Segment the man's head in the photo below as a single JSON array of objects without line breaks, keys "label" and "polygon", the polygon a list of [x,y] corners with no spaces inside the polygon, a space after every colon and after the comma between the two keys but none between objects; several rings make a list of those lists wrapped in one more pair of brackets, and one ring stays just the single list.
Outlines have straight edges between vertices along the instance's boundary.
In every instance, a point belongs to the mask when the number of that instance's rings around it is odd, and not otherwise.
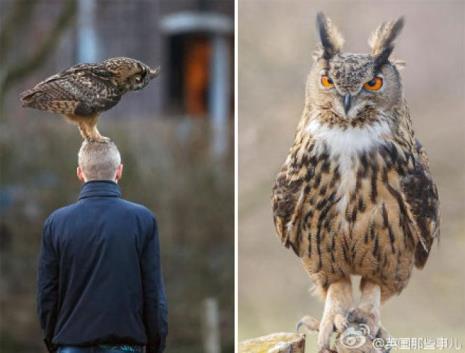
[{"label": "man's head", "polygon": [[109,180],[117,182],[122,178],[123,166],[121,163],[121,157],[117,147],[113,142],[101,143],[91,143],[84,140],[78,154],[78,158],[77,177],[83,182],[95,180]]}]

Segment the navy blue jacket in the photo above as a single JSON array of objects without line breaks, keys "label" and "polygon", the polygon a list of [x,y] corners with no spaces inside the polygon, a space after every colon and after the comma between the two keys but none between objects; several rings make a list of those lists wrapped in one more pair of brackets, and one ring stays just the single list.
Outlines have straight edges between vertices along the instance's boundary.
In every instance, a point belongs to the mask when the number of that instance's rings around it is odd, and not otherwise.
[{"label": "navy blue jacket", "polygon": [[46,344],[51,352],[59,345],[88,346],[102,344],[121,344],[146,345],[148,353],[158,353],[163,351],[167,332],[167,306],[161,267],[157,223],[152,213],[143,206],[123,200],[118,185],[110,181],[90,181],[82,186],[78,202],[53,212],[45,222],[38,271],[38,313]]}]

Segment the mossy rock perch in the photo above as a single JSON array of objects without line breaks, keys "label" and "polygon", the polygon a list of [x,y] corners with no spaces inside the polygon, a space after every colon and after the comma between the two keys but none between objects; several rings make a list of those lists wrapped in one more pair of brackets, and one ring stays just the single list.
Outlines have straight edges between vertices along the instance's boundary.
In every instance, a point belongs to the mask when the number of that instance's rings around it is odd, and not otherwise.
[{"label": "mossy rock perch", "polygon": [[305,335],[296,333],[275,333],[268,335],[244,341],[239,344],[239,353],[305,353]]}]

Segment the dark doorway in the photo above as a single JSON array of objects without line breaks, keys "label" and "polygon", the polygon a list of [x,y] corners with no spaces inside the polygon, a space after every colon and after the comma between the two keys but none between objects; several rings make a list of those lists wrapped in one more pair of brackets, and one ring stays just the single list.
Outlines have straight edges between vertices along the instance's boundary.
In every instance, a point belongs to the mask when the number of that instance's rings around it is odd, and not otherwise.
[{"label": "dark doorway", "polygon": [[211,51],[211,43],[210,36],[203,34],[192,34],[178,34],[168,37],[168,49],[169,79],[167,80],[168,90],[167,109],[170,113],[179,114],[185,114],[194,117],[204,117],[208,114],[209,100],[210,71]]}]

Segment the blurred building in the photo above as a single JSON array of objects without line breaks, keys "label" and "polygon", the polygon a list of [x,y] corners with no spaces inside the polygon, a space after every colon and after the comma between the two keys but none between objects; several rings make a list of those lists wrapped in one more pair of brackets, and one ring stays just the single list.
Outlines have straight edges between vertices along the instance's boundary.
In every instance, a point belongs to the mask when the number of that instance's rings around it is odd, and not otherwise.
[{"label": "blurred building", "polygon": [[232,104],[233,30],[233,3],[229,1],[152,1],[118,2],[118,7],[111,1],[79,0],[78,23],[75,38],[75,62],[90,62],[99,61],[107,57],[121,55],[136,57],[152,65],[161,64],[163,72],[160,78],[162,88],[156,92],[156,96],[146,100],[138,109],[147,111],[145,104],[150,104],[150,110],[169,114],[199,117],[231,113]]}]

